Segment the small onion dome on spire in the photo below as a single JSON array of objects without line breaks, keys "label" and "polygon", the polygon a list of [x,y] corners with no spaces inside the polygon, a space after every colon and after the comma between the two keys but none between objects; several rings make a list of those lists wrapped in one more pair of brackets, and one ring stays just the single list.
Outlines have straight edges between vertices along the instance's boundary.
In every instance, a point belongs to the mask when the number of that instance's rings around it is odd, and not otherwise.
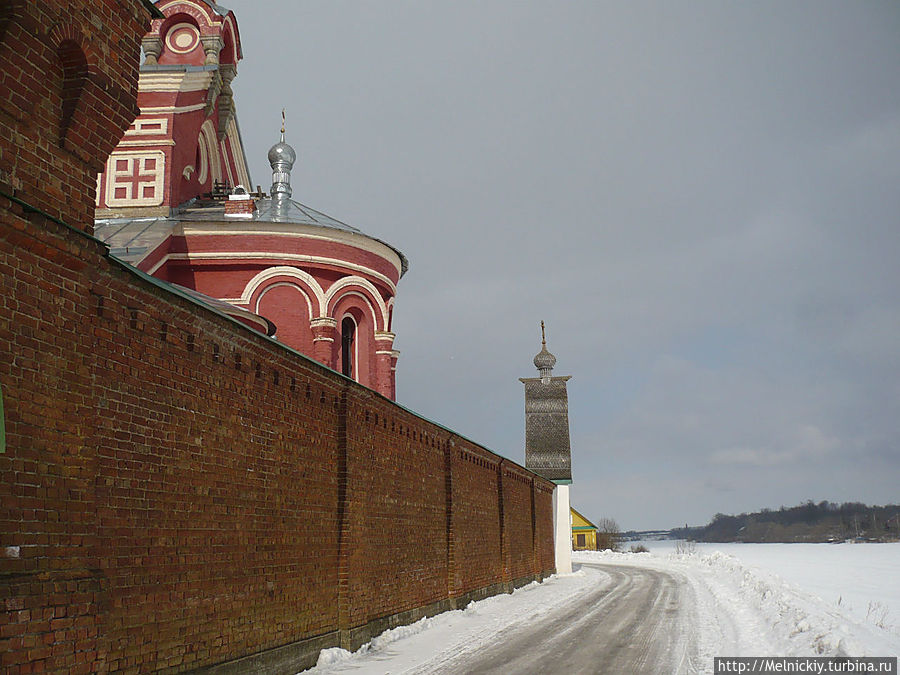
[{"label": "small onion dome on spire", "polygon": [[542,349],[534,358],[534,365],[539,371],[541,378],[549,378],[552,374],[552,369],[555,365],[557,360],[555,356],[547,350],[546,343],[544,322],[541,320],[542,338]]},{"label": "small onion dome on spire", "polygon": [[292,147],[285,142],[285,129],[284,120],[285,114],[283,109],[282,118],[281,138],[279,142],[272,146],[268,152],[268,159],[273,171],[271,193],[272,198],[278,200],[291,198],[292,190],[290,182],[290,173],[296,158],[296,153]]},{"label": "small onion dome on spire", "polygon": [[288,170],[291,169],[296,159],[296,154],[293,148],[283,140],[283,135],[282,140],[271,147],[268,153],[268,159],[274,170],[276,164],[280,163],[286,165]]}]

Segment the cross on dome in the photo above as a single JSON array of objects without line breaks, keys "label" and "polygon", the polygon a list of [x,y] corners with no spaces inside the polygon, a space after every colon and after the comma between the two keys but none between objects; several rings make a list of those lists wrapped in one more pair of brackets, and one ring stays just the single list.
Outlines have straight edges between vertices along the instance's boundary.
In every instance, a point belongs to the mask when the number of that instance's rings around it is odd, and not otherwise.
[{"label": "cross on dome", "polygon": [[534,358],[534,365],[539,371],[541,378],[548,378],[552,376],[552,369],[555,365],[557,360],[555,356],[546,349],[545,325],[543,320],[541,321],[542,341],[542,349]]}]

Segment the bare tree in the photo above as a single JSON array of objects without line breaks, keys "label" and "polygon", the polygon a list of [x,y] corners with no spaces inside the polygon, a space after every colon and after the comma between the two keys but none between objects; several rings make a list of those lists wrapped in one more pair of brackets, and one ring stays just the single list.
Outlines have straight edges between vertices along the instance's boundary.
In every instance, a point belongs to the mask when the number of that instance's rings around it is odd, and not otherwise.
[{"label": "bare tree", "polygon": [[598,530],[597,535],[597,550],[607,550],[618,551],[620,546],[621,536],[621,532],[618,524],[613,518],[605,517],[600,519],[597,523]]}]

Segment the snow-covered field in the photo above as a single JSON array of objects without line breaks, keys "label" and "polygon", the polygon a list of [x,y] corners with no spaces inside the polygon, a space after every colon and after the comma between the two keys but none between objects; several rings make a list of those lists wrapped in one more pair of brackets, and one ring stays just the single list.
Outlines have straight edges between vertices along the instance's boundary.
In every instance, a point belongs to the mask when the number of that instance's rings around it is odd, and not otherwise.
[{"label": "snow-covered field", "polygon": [[[698,644],[702,663],[712,663],[713,656],[806,656],[810,655],[893,656],[900,654],[900,544],[818,545],[729,544],[697,545],[693,553],[676,553],[674,542],[643,542],[651,553],[580,552],[573,555],[576,562],[645,567],[669,573],[688,585],[695,603],[693,632]],[[497,596],[407,626],[387,631],[353,654],[339,649],[323,650],[317,666],[305,673],[394,673],[431,672],[450,659],[463,664],[465,656],[503,639],[503,632],[537,622],[570,603],[589,587],[608,583],[610,576],[587,565],[571,575],[552,577],[541,584],[531,584],[509,595]]]},{"label": "snow-covered field", "polygon": [[[784,580],[816,595],[827,603],[859,620],[870,623],[880,623],[900,629],[900,543],[884,544],[759,544],[722,543],[710,544],[700,543],[695,545],[697,552],[704,556],[716,551],[735,557],[752,570],[773,572]],[[625,549],[634,544],[642,544],[655,556],[666,556],[674,553],[677,541],[661,541],[627,542]]]}]

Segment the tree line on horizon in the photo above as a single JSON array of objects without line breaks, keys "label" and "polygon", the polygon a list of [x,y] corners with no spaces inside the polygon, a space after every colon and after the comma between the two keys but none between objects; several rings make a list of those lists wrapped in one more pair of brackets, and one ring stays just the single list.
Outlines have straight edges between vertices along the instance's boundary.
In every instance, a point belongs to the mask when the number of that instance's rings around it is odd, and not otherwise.
[{"label": "tree line on horizon", "polygon": [[815,502],[810,500],[793,507],[781,507],[777,510],[763,509],[757,512],[732,515],[717,513],[707,525],[699,527],[685,527],[671,530],[669,538],[690,540],[699,542],[800,543],[838,542],[847,540],[884,542],[891,541],[900,541],[900,505],[871,506],[857,502],[836,503],[827,501]]}]

